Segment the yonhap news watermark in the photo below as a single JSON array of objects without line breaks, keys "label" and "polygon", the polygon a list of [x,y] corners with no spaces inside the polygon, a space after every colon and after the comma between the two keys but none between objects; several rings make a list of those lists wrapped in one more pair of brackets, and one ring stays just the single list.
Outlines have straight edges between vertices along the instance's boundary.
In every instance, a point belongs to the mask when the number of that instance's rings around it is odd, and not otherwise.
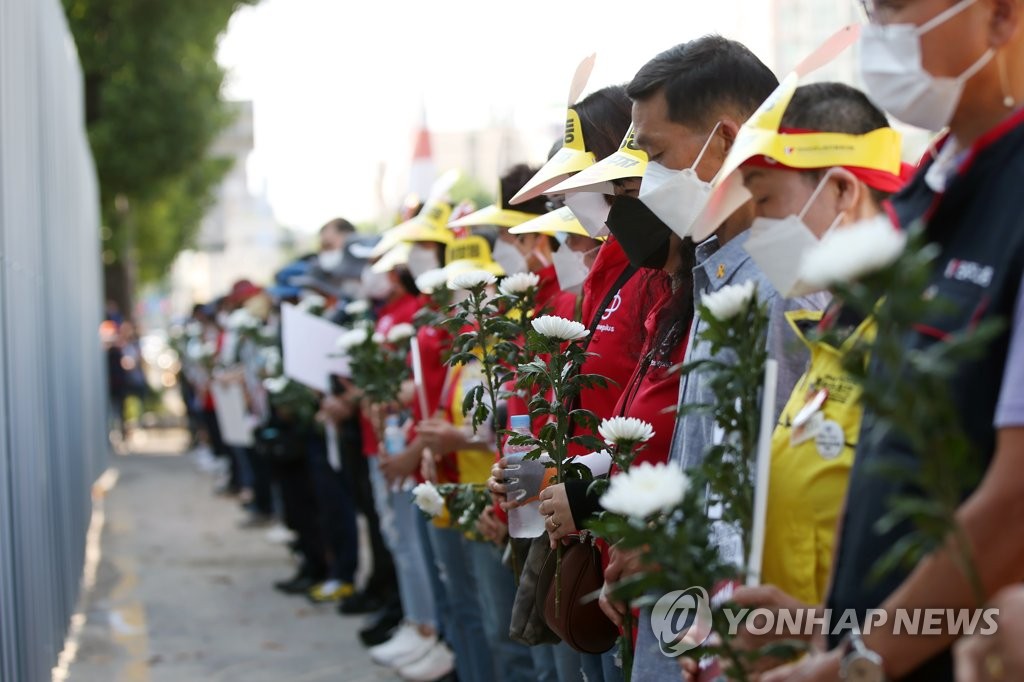
[{"label": "yonhap news watermark", "polygon": [[855,630],[867,636],[875,629],[886,628],[896,635],[921,636],[944,636],[993,635],[998,629],[999,608],[969,609],[928,608],[887,610],[869,609],[862,613],[855,610],[836,610],[812,607],[783,609],[726,607],[714,612],[706,590],[699,586],[667,593],[656,602],[651,613],[651,625],[663,655],[675,657],[701,646],[711,635],[713,619],[725,619],[728,636],[735,636],[744,630],[755,636],[773,635],[782,638],[808,638],[816,636],[840,636]]}]

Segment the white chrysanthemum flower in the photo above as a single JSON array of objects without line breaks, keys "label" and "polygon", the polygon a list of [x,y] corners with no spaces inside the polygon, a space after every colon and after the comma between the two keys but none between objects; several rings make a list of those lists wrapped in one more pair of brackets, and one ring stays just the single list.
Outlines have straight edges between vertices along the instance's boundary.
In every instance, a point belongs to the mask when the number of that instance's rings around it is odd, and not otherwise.
[{"label": "white chrysanthemum flower", "polygon": [[200,357],[211,357],[217,354],[217,344],[212,341],[206,341],[200,348]]},{"label": "white chrysanthemum flower", "polygon": [[556,316],[546,315],[531,321],[532,328],[538,333],[549,338],[565,341],[580,340],[589,334],[589,330],[581,323]]},{"label": "white chrysanthemum flower", "polygon": [[284,391],[287,387],[289,383],[289,379],[283,376],[266,378],[263,382],[264,388],[271,394],[278,394]]},{"label": "white chrysanthemum flower", "polygon": [[379,332],[375,332],[372,336],[373,342],[379,345],[385,343],[387,339],[384,334]]},{"label": "white chrysanthemum flower", "polygon": [[886,216],[866,221],[844,228],[831,231],[816,245],[804,254],[800,266],[799,277],[808,286],[825,289],[835,284],[854,282],[865,276],[890,265],[902,255],[906,245],[906,234],[894,227]]},{"label": "white chrysanthemum flower", "polygon": [[247,310],[243,308],[239,308],[231,313],[228,319],[228,328],[232,330],[253,330],[257,329],[261,326],[261,322]]},{"label": "white chrysanthemum flower", "polygon": [[457,524],[464,527],[470,524],[473,520],[472,509],[467,509],[460,515]]},{"label": "white chrysanthemum flower", "polygon": [[350,351],[354,347],[365,343],[369,335],[367,329],[361,327],[357,327],[347,331],[340,335],[336,343],[337,347],[344,352]]},{"label": "white chrysanthemum flower", "polygon": [[713,317],[721,321],[729,320],[747,308],[754,297],[756,292],[756,282],[750,280],[741,284],[727,286],[715,292],[703,295],[700,302],[706,307]]},{"label": "white chrysanthemum flower", "polygon": [[265,368],[268,374],[275,375],[280,372],[282,360],[280,350],[274,346],[270,346],[262,349],[262,356]]},{"label": "white chrysanthemum flower", "polygon": [[406,323],[400,323],[393,326],[388,332],[386,336],[387,343],[395,344],[400,343],[416,335],[416,329],[412,324]]},{"label": "white chrysanthemum flower", "polygon": [[534,289],[538,287],[540,279],[536,273],[516,273],[505,277],[499,285],[499,291],[506,296],[520,296],[532,288]]},{"label": "white chrysanthemum flower", "polygon": [[621,416],[603,420],[598,429],[599,434],[608,445],[622,445],[646,442],[655,435],[652,425],[647,422],[637,418]]},{"label": "white chrysanthemum flower", "polygon": [[300,300],[297,306],[299,309],[305,312],[310,312],[316,309],[324,309],[328,303],[324,297],[317,294],[308,294]]},{"label": "white chrysanthemum flower", "polygon": [[638,519],[644,519],[657,512],[670,511],[681,502],[690,485],[690,480],[677,466],[661,463],[655,465],[646,462],[631,467],[629,471],[612,477],[608,489],[602,497],[600,501],[603,508],[614,513]]},{"label": "white chrysanthemum flower", "polygon": [[185,326],[185,334],[190,337],[198,337],[202,335],[203,329],[202,324],[196,321],[189,321]]},{"label": "white chrysanthemum flower", "polygon": [[491,285],[496,282],[496,277],[492,273],[482,270],[471,270],[456,275],[449,281],[449,287],[454,290],[469,290],[484,286]]},{"label": "white chrysanthemum flower", "polygon": [[348,316],[357,316],[365,314],[369,311],[370,307],[368,301],[360,299],[361,300],[356,300],[349,303],[345,306],[344,311]]},{"label": "white chrysanthemum flower", "polygon": [[415,279],[415,283],[420,292],[429,295],[446,286],[448,281],[448,274],[446,268],[437,268],[425,272]]},{"label": "white chrysanthemum flower", "polygon": [[425,513],[433,517],[440,515],[443,512],[445,505],[444,499],[434,485],[428,482],[418,484],[412,491],[414,498],[414,502],[419,509]]}]

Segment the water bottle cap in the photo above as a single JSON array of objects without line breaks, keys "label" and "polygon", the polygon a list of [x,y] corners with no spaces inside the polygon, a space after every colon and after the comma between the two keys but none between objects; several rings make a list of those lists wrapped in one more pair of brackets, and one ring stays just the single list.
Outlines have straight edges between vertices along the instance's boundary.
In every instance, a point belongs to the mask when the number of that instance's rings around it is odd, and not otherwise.
[{"label": "water bottle cap", "polygon": [[385,422],[386,426],[399,426],[399,419],[398,415],[387,415]]},{"label": "water bottle cap", "polygon": [[531,423],[529,415],[513,415],[510,419],[510,425],[513,430],[518,429],[530,429]]}]

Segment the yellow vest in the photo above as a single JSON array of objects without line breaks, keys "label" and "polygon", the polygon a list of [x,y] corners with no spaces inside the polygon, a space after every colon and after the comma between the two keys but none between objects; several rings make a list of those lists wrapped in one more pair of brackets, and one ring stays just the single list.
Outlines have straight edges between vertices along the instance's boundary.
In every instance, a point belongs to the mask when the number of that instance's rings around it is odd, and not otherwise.
[{"label": "yellow vest", "polygon": [[[822,316],[821,311],[792,311],[785,315],[799,338],[810,350],[810,365],[791,394],[773,433],[762,583],[775,585],[803,602],[819,605],[824,600],[831,568],[837,524],[844,501],[862,418],[861,388],[843,368],[843,354],[858,338],[873,339],[875,330],[873,318],[863,321],[837,349],[823,342],[811,342],[804,335],[800,323],[819,322]],[[794,421],[802,416],[801,426],[794,427]]]},{"label": "yellow vest", "polygon": [[[477,361],[468,365],[464,365],[453,369],[456,373],[452,383],[451,400],[448,410],[452,425],[461,426],[465,423],[465,417],[462,412],[462,406],[465,393],[474,386],[484,381],[481,366]],[[459,474],[459,483],[485,484],[489,478],[495,459],[494,453],[489,451],[475,450],[461,450],[456,452],[456,463]]]}]

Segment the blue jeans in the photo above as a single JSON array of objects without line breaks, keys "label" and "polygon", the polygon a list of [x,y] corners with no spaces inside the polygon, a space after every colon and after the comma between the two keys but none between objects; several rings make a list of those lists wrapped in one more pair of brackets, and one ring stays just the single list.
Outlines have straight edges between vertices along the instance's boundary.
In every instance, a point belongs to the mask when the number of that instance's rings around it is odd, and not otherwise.
[{"label": "blue jeans", "polygon": [[[583,682],[583,674],[581,654],[563,642],[553,645],[554,660],[558,676],[560,682]],[[587,682],[592,682],[588,677]]]},{"label": "blue jeans", "polygon": [[555,654],[556,649],[565,645],[553,645],[548,644],[532,646],[528,649],[532,660],[535,677],[538,682],[563,682],[559,677]]},{"label": "blue jeans", "polygon": [[489,641],[495,668],[494,679],[498,682],[534,682],[538,680],[549,679],[554,682],[554,663],[551,659],[551,678],[545,678],[535,670],[534,659],[529,648],[510,639],[509,634],[512,606],[514,601],[516,588],[511,570],[502,563],[502,550],[491,543],[466,541],[471,560],[482,609],[484,631]]},{"label": "blue jeans", "polygon": [[441,528],[429,523],[427,527],[437,571],[443,585],[447,602],[451,615],[451,625],[445,632],[446,638],[454,649],[456,669],[461,680],[494,680],[495,672],[488,639],[484,627],[479,591],[480,587],[473,572],[468,540],[457,529]]},{"label": "blue jeans", "polygon": [[401,601],[406,620],[417,625],[426,625],[437,629],[439,625],[438,613],[431,585],[431,575],[420,533],[417,528],[417,517],[423,515],[414,505],[411,490],[390,491],[375,458],[369,458],[370,475],[374,490],[374,498],[380,520],[382,534],[390,549],[395,562]]},{"label": "blue jeans", "polygon": [[424,514],[417,512],[415,527],[423,553],[425,563],[428,569],[427,575],[435,605],[439,629],[439,636],[447,641],[452,640],[452,635],[447,634],[457,631],[453,618],[453,613],[439,572],[435,568],[437,560],[431,540],[429,529],[431,525]]},{"label": "blue jeans", "polygon": [[[577,652],[564,642],[554,646],[554,652],[555,664],[560,682],[613,682],[617,679],[621,679],[621,670],[618,677],[605,678],[605,657],[610,654],[586,654]],[[609,664],[614,665],[613,658]],[[611,653],[614,657],[614,648]]]},{"label": "blue jeans", "polygon": [[633,679],[658,681],[665,680],[679,680],[680,670],[677,660],[662,653],[651,626],[650,613],[649,609],[641,609],[637,627],[638,633],[636,649],[634,657]]}]

